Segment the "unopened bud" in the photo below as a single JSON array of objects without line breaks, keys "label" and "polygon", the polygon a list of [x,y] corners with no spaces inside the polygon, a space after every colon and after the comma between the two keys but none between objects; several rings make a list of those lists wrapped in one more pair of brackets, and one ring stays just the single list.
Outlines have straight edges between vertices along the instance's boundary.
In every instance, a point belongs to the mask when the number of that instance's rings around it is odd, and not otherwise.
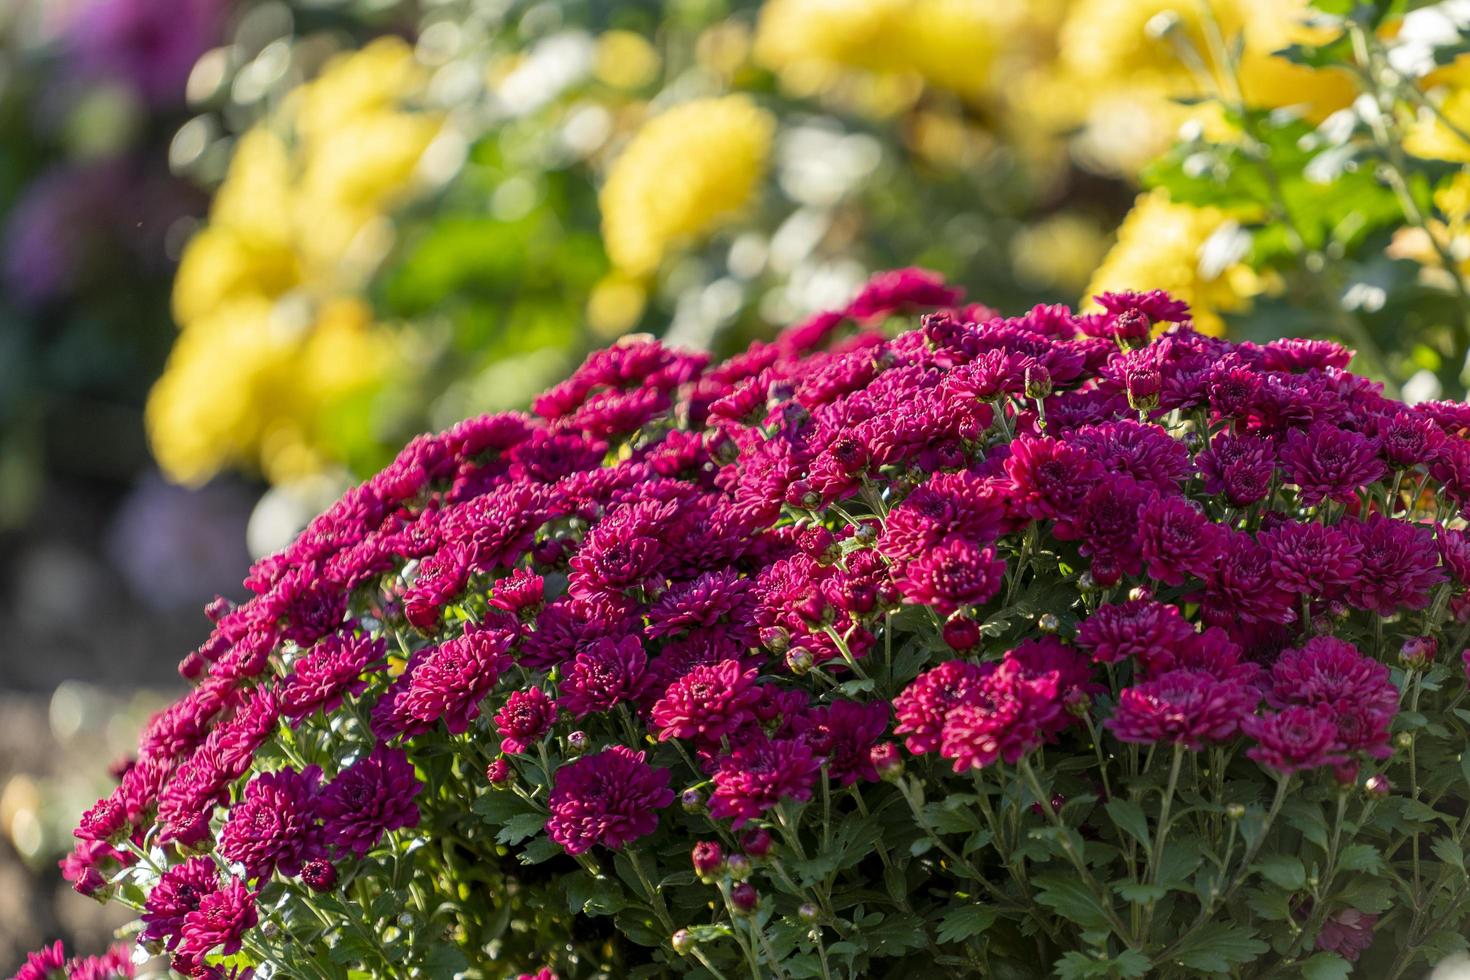
[{"label": "unopened bud", "polygon": [[811,670],[815,662],[812,653],[804,647],[798,647],[789,651],[786,656],[786,665],[794,674],[801,675]]},{"label": "unopened bud", "polygon": [[891,782],[895,782],[903,775],[904,765],[896,743],[883,742],[872,746],[869,753],[871,761],[881,779]]},{"label": "unopened bud", "polygon": [[1414,636],[1404,641],[1400,651],[1400,661],[1406,669],[1418,671],[1425,669],[1433,662],[1437,653],[1438,643],[1432,636]]},{"label": "unopened bud", "polygon": [[1246,808],[1243,804],[1237,803],[1230,803],[1225,808],[1226,816],[1233,821],[1241,820],[1246,815]]},{"label": "unopened bud", "polygon": [[589,739],[585,732],[578,730],[568,734],[566,738],[566,746],[568,754],[574,757],[580,756],[585,753],[590,743]]},{"label": "unopened bud", "polygon": [[691,787],[683,791],[681,795],[681,804],[686,813],[697,814],[703,812],[705,804],[704,794],[700,790]]},{"label": "unopened bud", "polygon": [[1056,634],[1060,629],[1060,622],[1058,618],[1055,614],[1049,612],[1043,614],[1037,618],[1036,624],[1039,631],[1045,634]]},{"label": "unopened bud", "polygon": [[680,929],[671,936],[671,946],[678,955],[685,956],[694,948],[696,944],[693,935],[686,929]]},{"label": "unopened bud", "polygon": [[748,882],[740,882],[731,889],[731,902],[737,912],[744,914],[754,913],[759,904],[759,894],[753,885]]},{"label": "unopened bud", "polygon": [[1365,795],[1374,799],[1382,799],[1391,794],[1393,788],[1390,779],[1381,773],[1372,775],[1364,782],[1363,789]]},{"label": "unopened bud", "polygon": [[730,874],[736,881],[741,881],[749,877],[752,870],[752,863],[748,857],[742,854],[732,854],[726,863]]}]

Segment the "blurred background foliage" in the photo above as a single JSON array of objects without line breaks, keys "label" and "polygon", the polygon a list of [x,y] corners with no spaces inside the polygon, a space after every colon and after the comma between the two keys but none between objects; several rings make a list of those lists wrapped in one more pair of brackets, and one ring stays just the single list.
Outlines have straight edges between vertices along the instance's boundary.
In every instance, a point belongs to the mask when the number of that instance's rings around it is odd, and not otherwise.
[{"label": "blurred background foliage", "polygon": [[1470,9],[1460,0],[617,0],[0,0],[0,553],[0,620],[7,624],[0,712],[17,721],[0,738],[0,894],[20,895],[21,916],[0,905],[0,968],[45,935],[84,929],[49,898],[55,876],[6,885],[10,855],[44,869],[64,842],[64,814],[95,789],[62,779],[73,758],[113,748],[77,717],[144,710],[126,691],[161,683],[207,625],[195,610],[216,591],[235,595],[250,555],[274,549],[352,480],[378,469],[408,437],[475,413],[521,407],[594,348],[640,331],[724,354],[812,310],[839,303],[876,268],[930,266],[1007,314],[1108,289],[1165,287],[1191,302],[1201,327],[1261,341],[1288,334],[1337,337],[1361,352],[1356,366],[1407,398],[1464,397],[1470,337]]}]

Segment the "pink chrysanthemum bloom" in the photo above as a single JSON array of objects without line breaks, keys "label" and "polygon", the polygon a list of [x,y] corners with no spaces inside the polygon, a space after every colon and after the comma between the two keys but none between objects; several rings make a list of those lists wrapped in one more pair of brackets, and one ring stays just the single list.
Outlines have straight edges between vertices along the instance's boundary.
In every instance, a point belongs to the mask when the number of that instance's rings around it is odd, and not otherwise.
[{"label": "pink chrysanthemum bloom", "polygon": [[420,814],[414,799],[423,788],[405,754],[401,751],[379,746],[339,774],[321,793],[318,805],[323,822],[326,843],[362,858],[378,843],[385,832],[418,825]]},{"label": "pink chrysanthemum bloom", "polygon": [[1005,462],[1005,471],[1011,483],[1011,502],[1018,510],[1035,519],[1069,519],[1077,516],[1090,490],[1103,476],[1101,465],[1081,448],[1056,439],[1023,436],[1010,444],[1011,455]]},{"label": "pink chrysanthemum bloom", "polygon": [[51,980],[56,971],[61,971],[66,963],[66,956],[63,943],[59,939],[50,946],[29,954],[26,961],[11,980]]},{"label": "pink chrysanthemum bloom", "polygon": [[462,734],[480,713],[480,704],[495,686],[501,673],[513,663],[507,652],[514,636],[502,629],[467,626],[463,635],[419,654],[410,682],[402,696],[402,707],[407,715],[422,722],[430,723],[442,720],[450,734]]},{"label": "pink chrysanthemum bloom", "polygon": [[163,872],[159,882],[149,894],[141,917],[144,924],[141,940],[150,943],[163,943],[170,951],[177,946],[181,936],[185,916],[199,907],[203,898],[219,888],[219,870],[213,861],[206,857],[195,857]]},{"label": "pink chrysanthemum bloom", "polygon": [[715,788],[709,803],[710,815],[718,819],[731,819],[736,830],[788,799],[801,802],[811,798],[821,761],[805,741],[798,739],[773,739],[762,736],[737,748],[730,755],[720,759],[713,779]]},{"label": "pink chrysanthemum bloom", "polygon": [[753,709],[762,696],[756,684],[757,670],[744,668],[737,660],[725,660],[717,664],[696,666],[668,686],[662,698],[653,705],[650,718],[661,742],[675,738],[692,739],[706,747],[717,746],[723,738],[748,725],[754,718]]},{"label": "pink chrysanthemum bloom", "polygon": [[1245,719],[1240,728],[1257,743],[1247,750],[1247,755],[1258,763],[1283,775],[1334,765],[1347,761],[1347,756],[1337,749],[1338,729],[1329,709],[1297,705],[1283,710]]},{"label": "pink chrysanthemum bloom", "polygon": [[1285,520],[1263,531],[1257,539],[1270,555],[1271,566],[1283,588],[1295,593],[1322,598],[1336,598],[1342,595],[1360,572],[1362,547],[1353,537],[1336,527]]},{"label": "pink chrysanthemum bloom", "polygon": [[1317,949],[1339,954],[1348,961],[1354,963],[1373,945],[1375,927],[1379,918],[1377,914],[1366,913],[1352,908],[1345,908],[1335,912],[1325,920],[1314,942]]},{"label": "pink chrysanthemum bloom", "polygon": [[669,788],[670,772],[646,764],[644,754],[618,744],[606,750],[574,760],[556,770],[553,788],[548,800],[551,817],[547,824],[548,837],[572,855],[580,854],[599,844],[616,850],[655,831],[661,810],[673,803],[675,793]]},{"label": "pink chrysanthemum bloom", "polygon": [[1234,735],[1243,719],[1251,715],[1259,700],[1259,691],[1237,682],[1220,679],[1207,671],[1187,668],[1168,671],[1150,681],[1122,690],[1114,714],[1104,725],[1121,741],[1144,744],[1177,743],[1198,752],[1208,742],[1221,742]]},{"label": "pink chrysanthemum bloom", "polygon": [[177,958],[189,963],[202,963],[205,956],[216,950],[223,955],[232,955],[240,950],[246,932],[257,924],[259,917],[256,903],[257,893],[249,890],[241,878],[233,877],[222,887],[203,896],[196,908],[185,914],[181,930],[181,937],[177,950]]},{"label": "pink chrysanthemum bloom", "polygon": [[386,648],[384,639],[364,635],[336,633],[320,641],[295,662],[281,689],[279,700],[282,713],[296,724],[319,710],[328,716],[339,708],[344,697],[360,695],[368,685],[367,674],[371,666],[382,660]]},{"label": "pink chrysanthemum bloom", "polygon": [[497,732],[502,736],[501,750],[513,754],[525,753],[534,744],[546,735],[557,717],[557,708],[551,698],[538,688],[533,687],[511,693],[506,703],[494,717]]},{"label": "pink chrysanthemum bloom", "polygon": [[905,563],[895,580],[905,601],[918,605],[930,605],[945,616],[963,607],[983,605],[996,595],[1002,583],[1005,570],[1005,563],[997,558],[994,548],[979,546],[965,539],[956,537]]},{"label": "pink chrysanthemum bloom", "polygon": [[1133,657],[1146,666],[1173,655],[1180,648],[1193,640],[1195,633],[1193,626],[1185,620],[1176,606],[1143,599],[1101,606],[1078,627],[1076,645],[1099,663],[1114,663]]},{"label": "pink chrysanthemum bloom", "polygon": [[1386,467],[1379,458],[1377,441],[1362,435],[1327,423],[1318,423],[1305,430],[1293,429],[1287,433],[1280,457],[1287,478],[1299,487],[1302,502],[1309,506],[1315,506],[1327,499],[1345,503],[1355,500],[1358,489],[1379,479],[1386,473]]},{"label": "pink chrysanthemum bloom", "polygon": [[322,846],[320,829],[317,823],[316,798],[321,782],[320,767],[310,766],[301,772],[288,768],[257,776],[246,785],[242,799],[231,808],[219,835],[219,852],[226,860],[244,866],[247,880],[258,881],[267,879],[277,870],[286,875],[298,875],[303,861],[316,855]]},{"label": "pink chrysanthemum bloom", "polygon": [[888,727],[889,709],[882,701],[864,704],[847,700],[838,700],[812,709],[796,721],[796,732],[822,759],[829,776],[845,788],[860,780],[873,781],[879,777],[871,758],[871,750]]},{"label": "pink chrysanthemum bloom", "polygon": [[1400,607],[1415,610],[1424,608],[1430,603],[1430,591],[1447,577],[1438,566],[1438,555],[1428,528],[1374,514],[1362,521],[1345,521],[1342,526],[1361,548],[1360,558],[1362,571],[1350,584],[1347,597],[1354,606],[1384,616],[1393,615]]},{"label": "pink chrysanthemum bloom", "polygon": [[581,718],[594,713],[608,710],[620,704],[636,700],[644,690],[647,666],[647,656],[637,635],[619,637],[598,639],[581,652],[567,669],[562,684],[558,706],[574,718]]},{"label": "pink chrysanthemum bloom", "polygon": [[995,670],[995,663],[982,664],[958,659],[948,661],[920,675],[892,701],[898,722],[893,733],[906,736],[905,745],[911,753],[922,754],[938,750],[944,723],[950,711],[966,700],[970,692]]}]

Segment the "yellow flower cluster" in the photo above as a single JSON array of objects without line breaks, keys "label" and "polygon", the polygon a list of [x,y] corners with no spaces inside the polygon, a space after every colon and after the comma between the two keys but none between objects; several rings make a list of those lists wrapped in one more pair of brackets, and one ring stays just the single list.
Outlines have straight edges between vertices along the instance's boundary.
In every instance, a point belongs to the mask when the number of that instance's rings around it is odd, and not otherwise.
[{"label": "yellow flower cluster", "polygon": [[[1191,119],[1213,123],[1212,112],[1180,104],[1174,100],[1223,92],[1258,107],[1298,107],[1308,119],[1318,120],[1349,104],[1355,93],[1354,81],[1342,70],[1312,70],[1275,54],[1290,44],[1323,40],[1307,22],[1306,0],[1073,0],[1058,34],[1057,63],[1025,89],[1022,96],[1038,121],[1050,129],[1080,129],[1078,149],[1089,167],[1129,176],[1168,147],[1183,122]],[[1242,46],[1234,71],[1227,70],[1228,52],[1238,39]]]},{"label": "yellow flower cluster", "polygon": [[920,81],[976,101],[993,89],[992,71],[1001,45],[1014,49],[1028,14],[1035,15],[1036,2],[986,3],[969,0],[768,0],[761,10],[755,46],[756,61],[777,72],[786,88],[804,96],[829,88],[852,70],[884,77],[902,90],[904,81]]},{"label": "yellow flower cluster", "polygon": [[657,115],[640,129],[612,165],[600,195],[604,241],[612,264],[626,276],[639,277],[653,273],[671,246],[706,234],[739,212],[749,202],[766,170],[775,127],[774,117],[743,95],[689,101]]},{"label": "yellow flower cluster", "polygon": [[359,297],[361,285],[392,243],[387,211],[414,189],[416,168],[441,125],[436,117],[410,105],[423,83],[409,46],[389,37],[331,62],[317,79],[297,89],[276,116],[242,136],[205,226],[188,244],[175,281],[173,307],[181,332],[165,370],[150,395],[146,418],[155,455],[167,475],[180,482],[201,483],[228,465],[258,468],[274,483],[317,471],[324,465],[318,433],[332,405],[376,383],[394,357],[391,336]]},{"label": "yellow flower cluster", "polygon": [[1163,289],[1191,305],[1197,327],[1207,332],[1220,334],[1224,327],[1220,314],[1245,310],[1260,289],[1255,273],[1241,261],[1231,234],[1233,223],[1229,215],[1217,208],[1191,206],[1172,202],[1164,191],[1157,190],[1141,195],[1119,230],[1117,242],[1095,273],[1086,295],[1109,291],[1148,288]]}]

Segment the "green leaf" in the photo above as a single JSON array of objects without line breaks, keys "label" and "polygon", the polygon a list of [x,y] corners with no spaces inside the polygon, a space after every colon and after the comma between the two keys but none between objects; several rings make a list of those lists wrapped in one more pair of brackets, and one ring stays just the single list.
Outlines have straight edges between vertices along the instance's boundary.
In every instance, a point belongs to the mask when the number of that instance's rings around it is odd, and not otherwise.
[{"label": "green leaf", "polygon": [[1109,927],[1108,919],[1098,902],[1081,881],[1072,876],[1060,874],[1037,875],[1034,881],[1040,890],[1035,898],[1037,902],[1054,910],[1064,918],[1086,929],[1105,929]]},{"label": "green leaf", "polygon": [[1382,855],[1376,847],[1365,843],[1356,843],[1345,846],[1339,853],[1337,862],[1339,870],[1364,872],[1372,874],[1380,874],[1384,866]]},{"label": "green leaf", "polygon": [[1352,965],[1340,955],[1330,952],[1319,952],[1301,963],[1301,973],[1303,980],[1345,980],[1352,974]]},{"label": "green leaf", "polygon": [[1306,885],[1306,871],[1302,861],[1297,856],[1282,854],[1269,857],[1255,864],[1255,870],[1273,884],[1290,892],[1300,891]]},{"label": "green leaf", "polygon": [[1119,882],[1112,885],[1112,890],[1125,900],[1132,904],[1143,905],[1153,902],[1158,902],[1167,894],[1167,890],[1161,886],[1155,884],[1126,882]]},{"label": "green leaf", "polygon": [[1179,965],[1202,971],[1223,973],[1228,972],[1233,964],[1246,963],[1268,950],[1267,944],[1256,938],[1254,931],[1244,926],[1218,921],[1213,921],[1206,924],[1184,940],[1176,951],[1174,962]]},{"label": "green leaf", "polygon": [[1446,837],[1438,837],[1431,844],[1431,851],[1444,863],[1459,870],[1463,876],[1466,870],[1463,850],[1459,844]]},{"label": "green leaf", "polygon": [[923,922],[913,915],[890,915],[875,927],[867,927],[862,930],[861,934],[874,952],[880,952],[886,956],[894,956],[908,950],[920,949],[927,945],[926,934]]},{"label": "green leaf", "polygon": [[1147,850],[1152,848],[1147,819],[1141,807],[1133,801],[1121,798],[1113,798],[1104,806],[1113,823],[1134,838]]},{"label": "green leaf", "polygon": [[431,948],[424,967],[425,972],[431,980],[450,980],[469,969],[469,961],[460,949],[446,943],[437,943]]},{"label": "green leaf", "polygon": [[515,793],[506,791],[487,791],[477,797],[471,807],[472,811],[488,824],[495,825],[503,825],[513,817],[521,813],[534,812],[533,808]]},{"label": "green leaf", "polygon": [[1056,962],[1054,969],[1056,976],[1065,980],[1087,980],[1091,978],[1124,978],[1130,980],[1147,976],[1151,968],[1151,964],[1147,957],[1134,950],[1127,950],[1115,956],[1099,958],[1080,952],[1069,952]]},{"label": "green leaf", "polygon": [[594,877],[584,869],[564,876],[562,886],[567,898],[569,911],[576,914],[610,915],[620,911],[629,904],[621,887],[615,880],[607,877]]},{"label": "green leaf", "polygon": [[509,819],[499,831],[496,836],[496,840],[507,845],[515,845],[538,833],[544,828],[546,821],[546,815],[537,812],[519,814]]},{"label": "green leaf", "polygon": [[985,932],[996,921],[997,913],[992,907],[977,905],[967,905],[948,910],[939,921],[937,938],[940,943],[948,943],[962,941]]}]

